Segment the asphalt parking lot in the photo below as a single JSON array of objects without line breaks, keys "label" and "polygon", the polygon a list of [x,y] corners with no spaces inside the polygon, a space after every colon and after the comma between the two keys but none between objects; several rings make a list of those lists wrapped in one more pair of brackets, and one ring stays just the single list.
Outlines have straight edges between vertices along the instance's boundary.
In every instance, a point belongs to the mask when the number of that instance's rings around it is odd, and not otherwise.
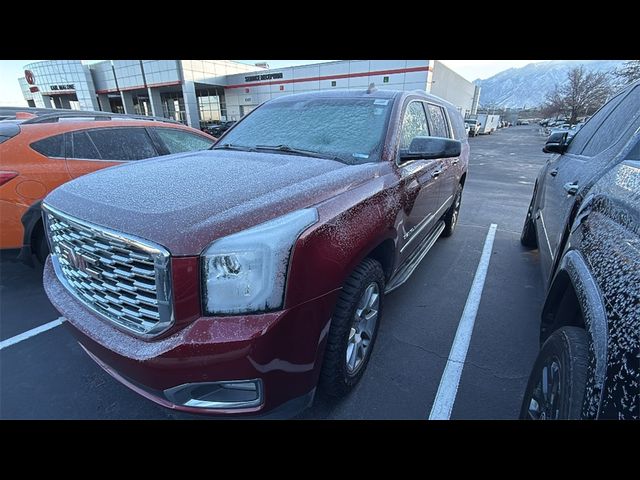
[{"label": "asphalt parking lot", "polygon": [[[540,151],[544,140],[536,126],[521,126],[500,130],[490,135],[470,139],[471,158],[458,227],[453,236],[438,241],[406,284],[386,297],[384,314],[373,354],[364,377],[351,395],[339,402],[331,402],[318,395],[313,406],[297,417],[307,419],[427,419],[432,409],[491,225],[497,226],[470,342],[451,413],[451,419],[516,419],[528,376],[538,350],[538,325],[543,295],[537,250],[529,251],[520,246],[519,236],[537,172],[547,157]],[[0,350],[0,419],[136,419],[201,418],[171,412],[139,396],[111,378],[84,353],[64,326],[57,326]],[[5,254],[0,257],[0,342],[59,318],[59,314],[48,301],[42,287],[42,268],[28,268]]]}]

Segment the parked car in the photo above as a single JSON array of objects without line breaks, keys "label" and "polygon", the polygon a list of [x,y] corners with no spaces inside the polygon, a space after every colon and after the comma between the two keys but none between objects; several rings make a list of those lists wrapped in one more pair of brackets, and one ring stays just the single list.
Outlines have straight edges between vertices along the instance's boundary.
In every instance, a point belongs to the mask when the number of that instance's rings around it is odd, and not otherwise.
[{"label": "parked car", "polygon": [[158,404],[181,411],[215,414],[289,415],[310,404],[318,383],[327,395],[344,396],[362,377],[374,346],[383,311],[385,294],[403,285],[438,238],[454,233],[466,178],[469,150],[462,118],[452,104],[425,93],[370,89],[366,91],[324,91],[273,98],[248,114],[209,151],[185,153],[105,170],[63,185],[48,195],[44,202],[52,253],[44,269],[44,289],[91,357],[118,380]]},{"label": "parked car", "polygon": [[167,154],[208,148],[214,143],[215,139],[194,129],[168,120],[149,117],[130,117],[100,112],[82,112],[71,110],[54,111],[39,109],[32,110],[22,108],[11,113],[3,109],[4,120],[0,120],[0,155],[2,162],[0,169],[0,249],[21,249],[19,257],[27,263],[32,262],[32,253],[43,263],[48,253],[48,248],[44,234],[40,207],[42,199],[53,189],[65,182],[96,170],[126,162]]},{"label": "parked car", "polygon": [[545,152],[557,154],[542,169],[537,179],[521,236],[522,245],[539,248],[543,277],[547,294],[542,311],[540,333],[541,350],[533,367],[523,400],[521,418],[550,419],[598,418],[621,419],[640,419],[640,413],[640,120],[640,82],[636,82],[609,101],[567,142],[567,132],[552,134],[544,148]]},{"label": "parked car", "polygon": [[216,137],[220,137],[223,133],[230,129],[234,124],[235,126],[236,121],[226,121],[219,124],[209,126],[207,130],[209,134]]},{"label": "parked car", "polygon": [[467,119],[466,121],[465,119],[465,124],[469,126],[469,136],[473,137],[477,136],[480,130],[480,124],[477,120],[473,119]]}]

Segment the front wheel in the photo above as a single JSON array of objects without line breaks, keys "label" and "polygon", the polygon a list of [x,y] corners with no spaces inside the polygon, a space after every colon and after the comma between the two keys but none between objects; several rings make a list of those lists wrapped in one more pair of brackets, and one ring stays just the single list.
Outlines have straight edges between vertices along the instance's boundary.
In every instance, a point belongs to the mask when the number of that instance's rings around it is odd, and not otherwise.
[{"label": "front wheel", "polygon": [[385,277],[379,261],[367,258],[357,266],[345,282],[332,316],[320,379],[320,386],[324,393],[334,397],[341,397],[347,394],[361,378],[368,362],[374,345],[382,312]]},{"label": "front wheel", "polygon": [[520,419],[580,419],[587,379],[588,351],[588,341],[586,331],[577,327],[562,327],[551,335],[544,344],[536,360],[527,385],[521,409]]},{"label": "front wheel", "polygon": [[443,218],[445,223],[445,227],[442,233],[442,237],[450,237],[453,233],[457,224],[459,213],[461,201],[461,197],[463,188],[461,184],[459,184],[455,194],[453,203]]}]

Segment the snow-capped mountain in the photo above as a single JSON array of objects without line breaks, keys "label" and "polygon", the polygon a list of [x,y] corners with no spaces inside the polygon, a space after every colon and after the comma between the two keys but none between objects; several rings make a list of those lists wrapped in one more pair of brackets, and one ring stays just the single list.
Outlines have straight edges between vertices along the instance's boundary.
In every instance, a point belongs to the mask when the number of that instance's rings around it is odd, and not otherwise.
[{"label": "snow-capped mountain", "polygon": [[588,71],[603,71],[612,72],[622,65],[625,61],[617,60],[555,60],[545,62],[529,64],[523,67],[509,69],[499,73],[487,79],[478,79],[474,83],[481,86],[480,102],[482,106],[494,105],[499,107],[522,108],[529,108],[538,106],[544,103],[546,93],[554,89],[555,85],[565,83],[567,76],[567,72],[572,68],[583,64]]}]

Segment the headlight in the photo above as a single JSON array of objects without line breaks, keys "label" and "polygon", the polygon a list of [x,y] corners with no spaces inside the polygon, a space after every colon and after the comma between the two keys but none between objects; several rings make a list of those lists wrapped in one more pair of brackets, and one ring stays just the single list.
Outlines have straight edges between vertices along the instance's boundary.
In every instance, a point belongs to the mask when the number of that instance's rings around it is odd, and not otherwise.
[{"label": "headlight", "polygon": [[214,241],[202,254],[203,308],[206,314],[236,314],[277,309],[283,305],[285,287],[290,255],[293,246],[302,232],[319,219],[315,208],[296,211],[248,229]]}]

